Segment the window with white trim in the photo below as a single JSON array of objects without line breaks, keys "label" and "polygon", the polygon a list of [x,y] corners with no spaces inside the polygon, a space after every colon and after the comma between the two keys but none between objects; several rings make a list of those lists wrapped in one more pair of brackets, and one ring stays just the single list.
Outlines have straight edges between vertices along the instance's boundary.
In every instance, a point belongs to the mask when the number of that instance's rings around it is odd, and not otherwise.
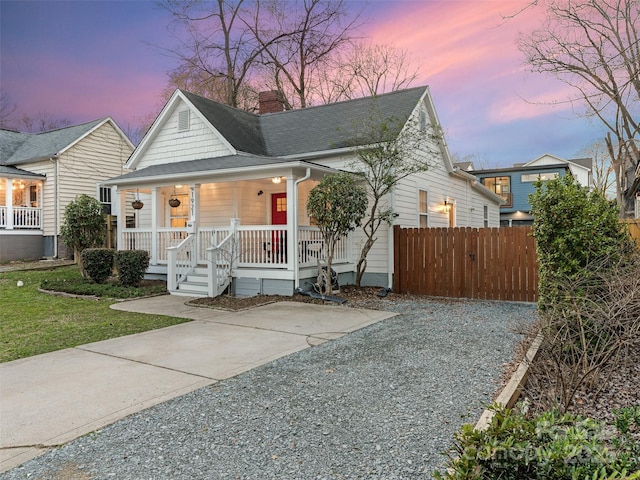
[{"label": "window with white trim", "polygon": [[521,182],[535,182],[539,180],[542,181],[547,181],[552,180],[558,177],[559,175],[556,171],[551,173],[546,173],[524,174],[521,175]]},{"label": "window with white trim", "polygon": [[489,227],[489,218],[488,207],[489,206],[485,205],[483,207],[483,215],[484,227],[487,228]]},{"label": "window with white trim", "polygon": [[419,190],[418,206],[419,218],[419,228],[428,228],[428,196],[427,191],[423,190]]},{"label": "window with white trim", "polygon": [[176,207],[170,207],[169,211],[170,219],[170,226],[173,228],[182,228],[186,227],[187,222],[189,218],[189,198],[188,194],[172,194],[171,197],[180,200],[180,204]]},{"label": "window with white trim", "polygon": [[109,216],[112,212],[112,191],[110,187],[99,186],[99,200],[102,205],[104,214]]}]

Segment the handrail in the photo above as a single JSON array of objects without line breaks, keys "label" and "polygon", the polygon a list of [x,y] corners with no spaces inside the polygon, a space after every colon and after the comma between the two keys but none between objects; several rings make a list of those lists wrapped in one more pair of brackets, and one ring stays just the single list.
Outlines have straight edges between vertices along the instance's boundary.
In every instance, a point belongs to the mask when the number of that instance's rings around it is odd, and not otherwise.
[{"label": "handrail", "polygon": [[[233,249],[229,254],[229,258],[227,262],[220,262],[219,252],[225,252],[224,247],[228,243],[236,236],[232,230],[219,244],[207,248],[208,286],[208,295],[212,297],[218,296],[226,286],[228,277],[230,277],[233,266]],[[222,275],[219,274],[222,270]]]},{"label": "handrail", "polygon": [[196,264],[195,243],[196,235],[190,234],[176,246],[167,247],[168,264],[167,287],[170,292],[176,290],[179,283],[188,275],[190,270],[194,268]]}]

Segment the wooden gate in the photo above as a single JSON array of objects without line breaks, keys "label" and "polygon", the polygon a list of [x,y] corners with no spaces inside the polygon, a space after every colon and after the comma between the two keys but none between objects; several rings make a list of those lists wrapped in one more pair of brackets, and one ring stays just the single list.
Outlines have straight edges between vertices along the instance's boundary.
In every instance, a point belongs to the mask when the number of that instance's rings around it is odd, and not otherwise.
[{"label": "wooden gate", "polygon": [[394,226],[394,292],[401,293],[466,298],[532,302],[538,299],[538,273],[536,249],[531,226],[500,228],[404,228]]}]

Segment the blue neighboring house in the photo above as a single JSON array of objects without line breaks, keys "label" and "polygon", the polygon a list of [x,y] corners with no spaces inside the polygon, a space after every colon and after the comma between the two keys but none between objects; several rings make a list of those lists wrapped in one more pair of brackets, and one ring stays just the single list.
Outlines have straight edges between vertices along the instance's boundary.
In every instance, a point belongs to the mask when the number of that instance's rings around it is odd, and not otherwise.
[{"label": "blue neighboring house", "polygon": [[583,158],[567,160],[549,154],[545,154],[529,162],[516,164],[512,167],[489,169],[475,170],[471,162],[465,162],[455,165],[460,169],[475,175],[482,184],[490,190],[503,198],[505,202],[500,208],[500,226],[532,225],[533,217],[530,212],[529,195],[535,191],[534,183],[539,179],[548,180],[570,174],[583,186],[592,187],[592,158]]}]

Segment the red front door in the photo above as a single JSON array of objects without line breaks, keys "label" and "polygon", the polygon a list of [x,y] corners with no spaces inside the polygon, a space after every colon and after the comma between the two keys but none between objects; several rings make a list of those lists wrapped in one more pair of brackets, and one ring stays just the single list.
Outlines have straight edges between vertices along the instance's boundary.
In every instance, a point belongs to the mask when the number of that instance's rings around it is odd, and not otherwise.
[{"label": "red front door", "polygon": [[[272,194],[272,225],[287,225],[287,202],[286,193],[278,193],[276,194]],[[272,261],[279,263],[286,263],[286,231],[272,231],[271,247]]]},{"label": "red front door", "polygon": [[287,212],[286,193],[278,193],[276,194],[272,194],[272,225],[287,225]]}]

